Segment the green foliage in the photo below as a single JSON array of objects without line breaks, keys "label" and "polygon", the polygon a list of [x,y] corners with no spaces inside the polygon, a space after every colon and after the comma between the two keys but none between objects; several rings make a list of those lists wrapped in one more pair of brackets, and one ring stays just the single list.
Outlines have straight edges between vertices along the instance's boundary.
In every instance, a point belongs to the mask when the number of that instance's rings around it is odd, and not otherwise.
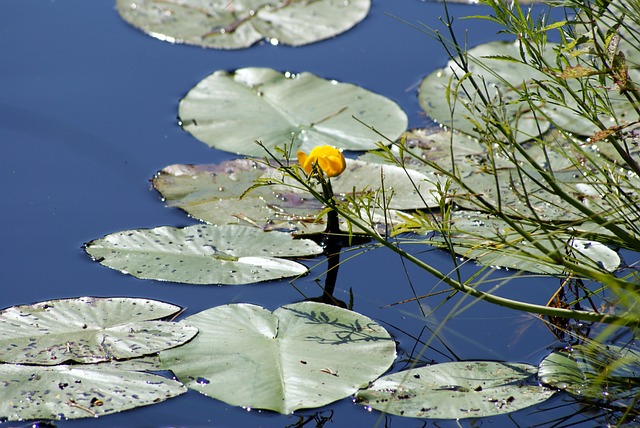
[{"label": "green foliage", "polygon": [[170,304],[147,299],[82,297],[73,299],[53,300],[30,305],[9,307],[0,312],[0,361],[13,363],[55,365],[67,362],[93,363],[118,359],[126,359],[154,353],[164,349],[180,345],[197,335],[197,329],[186,325],[156,320],[176,314],[180,308]]},{"label": "green foliage", "polygon": [[14,421],[33,419],[68,419],[96,417],[156,403],[186,392],[186,388],[178,382],[159,376],[140,372],[160,370],[156,355],[159,351],[184,344],[198,333],[197,328],[185,324],[159,320],[176,314],[181,308],[167,303],[147,299],[82,297],[73,299],[53,300],[7,308],[0,312],[0,362],[0,377],[2,384],[0,391],[0,419]]},{"label": "green foliage", "polygon": [[2,383],[0,390],[0,416],[3,421],[46,420],[86,418],[93,418],[139,407],[158,403],[184,393],[188,390],[179,382],[156,375],[134,371],[116,369],[107,365],[84,365],[28,366],[8,364],[0,364],[0,376]]},{"label": "green foliage", "polygon": [[640,384],[638,374],[640,367],[640,352],[632,349],[615,346],[606,346],[594,342],[584,345],[577,345],[567,350],[556,351],[544,359],[540,364],[539,375],[542,382],[551,386],[568,392],[577,396],[582,400],[621,407],[633,406],[640,391]]},{"label": "green foliage", "polygon": [[[435,33],[449,53],[450,63],[423,79],[418,99],[427,113],[450,130],[443,132],[415,130],[394,141],[406,129],[407,117],[393,102],[352,85],[327,81],[309,73],[295,75],[262,68],[218,71],[201,81],[181,102],[179,115],[183,128],[212,147],[241,154],[270,156],[268,160],[244,159],[213,165],[171,165],[155,176],[154,185],[170,204],[216,226],[124,231],[87,244],[87,252],[103,264],[140,277],[194,283],[245,283],[302,274],[307,268],[278,258],[317,254],[322,250],[279,231],[297,234],[325,231],[325,214],[340,219],[343,231],[364,233],[452,288],[485,302],[546,316],[554,327],[558,319],[584,320],[623,328],[640,324],[637,276],[621,272],[617,246],[640,252],[640,169],[636,127],[640,110],[640,95],[634,82],[640,79],[637,54],[640,9],[632,2],[599,2],[593,6],[570,0],[565,5],[580,11],[574,21],[549,22],[522,10],[519,4],[486,0],[494,15],[482,17],[500,25],[513,41],[493,42],[465,50],[457,40],[446,5],[444,19],[452,40]],[[361,314],[318,303],[306,302],[284,306],[272,312],[249,304],[221,305],[183,320],[201,331],[189,344],[161,351],[162,367],[173,371],[187,387],[234,405],[267,409],[287,414],[298,409],[322,406],[355,393],[359,402],[384,412],[411,417],[455,419],[496,415],[538,404],[554,393],[535,384],[536,368],[524,364],[483,362],[438,364],[379,377],[389,368],[395,355],[395,344],[383,328]],[[632,409],[637,399],[637,351],[594,344],[547,357],[538,370],[544,382],[595,402],[604,394]],[[481,286],[490,265],[556,276],[583,285],[589,307],[559,298],[550,306],[503,298]],[[327,144],[350,150],[379,149],[349,163],[342,175],[329,179],[306,173],[290,158],[291,153]],[[219,33],[227,43],[253,44],[250,24],[258,26],[271,7],[260,3],[248,18],[222,24],[237,34]],[[441,247],[451,253],[453,272],[443,272],[404,248],[408,243]],[[465,278],[456,255],[475,260],[485,267]],[[388,239],[402,233],[429,234],[428,239]],[[300,6],[286,0],[275,12]],[[551,31],[561,34],[558,44],[547,41]],[[609,306],[603,310],[592,302],[598,298]],[[183,8],[191,17],[204,11]],[[631,20],[618,12],[629,9]],[[286,252],[299,244],[301,251]]]},{"label": "green foliage", "polygon": [[366,389],[358,391],[356,398],[357,402],[384,412],[407,417],[439,419],[459,419],[485,417],[508,413],[543,402],[553,395],[554,391],[540,387],[535,378],[537,370],[535,366],[524,364],[497,362],[451,362],[398,372],[381,377]]},{"label": "green foliage", "polygon": [[303,264],[282,258],[313,255],[322,253],[322,248],[310,240],[295,240],[288,234],[276,231],[266,232],[255,227],[234,225],[211,226],[207,225],[196,225],[183,228],[163,227],[118,232],[86,244],[85,249],[92,258],[104,265],[139,278],[153,279],[193,284],[246,284],[306,274],[307,269]]},{"label": "green foliage", "polygon": [[216,307],[187,318],[183,322],[199,327],[200,334],[187,345],[161,354],[162,366],[172,371],[189,388],[234,405],[250,408],[268,409],[287,414],[297,409],[319,407],[349,396],[385,372],[395,359],[395,343],[383,327],[363,315],[333,306],[314,302],[303,302],[284,306],[272,312],[258,306],[246,304],[235,304]]},{"label": "green foliage", "polygon": [[[620,258],[616,252],[599,242],[582,239],[578,236],[590,234],[596,237],[600,236],[594,231],[559,228],[551,226],[543,227],[538,223],[527,221],[519,221],[518,226],[527,233],[536,242],[536,246],[502,219],[483,213],[468,211],[458,211],[451,214],[445,229],[446,236],[439,233],[432,237],[427,243],[449,249],[466,258],[475,260],[480,264],[485,266],[500,267],[542,274],[562,275],[565,268],[549,255],[560,253],[577,264],[612,272],[620,265]],[[425,225],[420,228],[421,231],[429,230],[429,225]],[[435,226],[437,232],[441,231],[441,227]],[[602,233],[606,235],[606,230],[599,228]],[[539,249],[539,245],[544,247],[544,251]]]},{"label": "green foliage", "polygon": [[[325,206],[314,198],[311,191],[320,191],[320,185],[306,189],[276,168],[256,159],[238,159],[215,165],[170,165],[159,172],[153,179],[153,184],[170,206],[181,208],[194,217],[209,223],[221,225],[235,223],[257,226],[265,230],[289,231],[297,235],[320,233],[326,228]],[[395,165],[383,165],[359,161],[348,160],[346,172],[332,179],[333,191],[344,201],[351,199],[366,199],[372,203],[362,209],[369,220],[367,224],[377,229],[391,227],[391,220],[399,220],[395,210],[437,205],[433,196],[436,186],[431,182],[433,175],[402,169]],[[342,222],[342,230],[348,230],[348,226]],[[256,182],[264,185],[255,186]]]},{"label": "green foliage", "polygon": [[281,43],[296,46],[308,44],[335,36],[349,29],[366,17],[370,7],[370,0],[351,0],[347,2],[339,0],[328,0],[308,2],[285,0],[274,2],[267,0],[234,0],[232,4],[227,0],[186,0],[179,2],[169,2],[161,0],[116,0],[117,9],[124,20],[152,36],[167,41],[221,49],[239,49],[248,47],[263,39],[267,39],[273,44]]},{"label": "green foliage", "polygon": [[307,72],[297,74],[280,72],[266,68],[242,68],[233,72],[217,71],[205,78],[189,91],[179,104],[179,117],[182,127],[201,141],[217,149],[252,156],[264,156],[264,149],[254,143],[258,139],[269,151],[291,140],[293,152],[300,150],[308,153],[316,146],[329,145],[348,150],[368,150],[374,148],[378,137],[372,130],[358,122],[354,117],[366,123],[376,124],[376,129],[394,139],[406,130],[408,119],[400,107],[391,100],[352,84],[326,80]]}]

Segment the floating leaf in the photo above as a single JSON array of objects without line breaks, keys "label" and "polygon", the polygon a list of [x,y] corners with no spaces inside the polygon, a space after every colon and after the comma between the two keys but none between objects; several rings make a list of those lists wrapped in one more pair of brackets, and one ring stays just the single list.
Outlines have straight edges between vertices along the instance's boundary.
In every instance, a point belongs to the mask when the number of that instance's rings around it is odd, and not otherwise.
[{"label": "floating leaf", "polygon": [[[445,230],[435,229],[433,231],[444,233],[433,236],[429,242],[449,249],[447,242],[451,243],[453,249],[457,254],[476,261],[480,264],[486,266],[503,267],[536,273],[559,275],[563,273],[564,268],[535,246],[503,220],[486,214],[469,211],[459,211],[452,214],[449,224]],[[544,246],[550,253],[556,248],[567,260],[593,268],[613,271],[620,265],[620,258],[617,253],[601,243],[579,238],[580,235],[609,238],[606,230],[589,224],[585,230],[578,226],[566,230],[551,228],[545,229],[534,223],[518,221],[518,225],[528,233],[540,245]],[[424,229],[423,233],[432,230]]]},{"label": "floating leaf", "polygon": [[[588,117],[590,112],[581,110],[568,91],[560,88],[553,80],[553,71],[546,75],[529,64],[523,64],[519,42],[496,41],[476,46],[467,51],[471,76],[466,74],[454,60],[450,60],[445,67],[430,74],[422,82],[419,89],[419,101],[425,112],[439,123],[473,136],[481,135],[478,129],[489,127],[492,133],[500,138],[501,132],[493,125],[487,125],[487,111],[478,91],[469,81],[472,76],[481,87],[490,88],[483,92],[487,102],[494,106],[493,113],[514,132],[516,141],[523,142],[542,134],[552,125],[575,134],[588,136],[600,130]],[[603,123],[627,124],[636,117],[634,107],[615,85],[603,86],[599,76],[584,75],[581,79],[566,79],[573,92],[580,94],[586,91],[585,86],[596,95],[589,95],[595,100],[607,100],[607,106],[599,105],[599,109],[613,108],[614,116],[602,114],[597,118]],[[543,56],[549,64],[556,63],[556,44],[547,43]],[[640,77],[640,71],[629,70],[632,80],[637,81]],[[579,65],[574,61],[567,66],[566,74]],[[523,88],[533,95],[524,95]],[[533,99],[545,99],[543,103]],[[559,72],[558,77],[562,79],[563,73]],[[539,110],[535,115],[531,109]]]},{"label": "floating leaf", "polygon": [[239,49],[248,47],[260,40],[267,39],[273,44],[281,43],[296,46],[308,44],[332,37],[348,30],[367,16],[370,6],[370,0],[328,0],[307,2],[284,0],[279,1],[263,0],[235,0],[231,3],[227,0],[185,0],[178,2],[172,2],[160,0],[117,0],[117,9],[124,20],[152,36],[167,41],[221,49]]},{"label": "floating leaf", "polygon": [[195,284],[246,284],[277,279],[305,274],[308,270],[304,265],[281,257],[297,257],[321,254],[323,249],[311,240],[295,240],[288,234],[280,232],[266,232],[253,227],[233,225],[218,226],[195,225],[184,228],[162,227],[117,232],[86,244],[85,249],[92,258],[104,265],[139,278]]},{"label": "floating leaf", "polygon": [[[608,142],[586,143],[570,139],[556,131],[547,132],[540,141],[532,141],[518,145],[524,154],[512,146],[497,147],[491,143],[479,141],[461,134],[437,130],[417,129],[403,134],[400,144],[391,148],[392,153],[399,161],[401,155],[405,166],[428,175],[432,181],[442,181],[453,174],[456,178],[449,188],[448,200],[455,202],[460,207],[471,210],[486,210],[487,206],[480,201],[480,197],[492,207],[500,207],[504,213],[514,217],[556,222],[583,221],[587,215],[554,190],[540,173],[544,171],[554,178],[554,185],[589,209],[613,222],[624,222],[635,215],[634,199],[640,187],[640,180],[635,173],[618,165],[624,164],[620,156]],[[632,138],[628,137],[624,142],[629,148],[629,156],[640,161],[640,154]],[[360,158],[383,162],[381,157],[371,153]]]},{"label": "floating leaf", "polygon": [[[488,101],[499,107],[502,120],[509,125],[515,134],[516,140],[522,142],[538,135],[549,128],[549,123],[540,115],[534,115],[529,104],[525,101],[521,101],[517,88],[533,85],[534,79],[543,80],[545,76],[530,66],[506,59],[508,57],[520,59],[520,51],[517,43],[497,41],[480,45],[468,50],[469,68],[475,79],[485,82],[484,87],[489,88],[486,94]],[[471,84],[466,74],[454,60],[450,60],[444,68],[436,70],[425,78],[420,84],[418,98],[421,106],[428,115],[441,124],[473,136],[479,136],[476,123],[485,128],[485,109],[479,93]],[[497,128],[492,128],[496,135],[501,135]],[[550,46],[547,52],[554,53]]]},{"label": "floating leaf", "polygon": [[9,307],[0,312],[0,362],[53,365],[71,361],[87,363],[130,358],[153,353],[182,344],[197,334],[197,329],[183,324],[155,320],[173,315],[181,309],[176,306],[148,299],[79,297],[75,299],[53,300],[30,305]]},{"label": "floating leaf", "polygon": [[32,419],[70,419],[96,417],[157,403],[184,393],[187,389],[179,382],[159,376],[135,371],[118,370],[108,366],[98,365],[84,366],[80,365],[38,366],[26,366],[7,364],[0,364],[0,418],[4,421],[20,421]]},{"label": "floating leaf", "polygon": [[199,327],[200,333],[193,341],[178,349],[161,353],[161,360],[165,368],[171,370],[185,385],[202,393],[230,404],[250,408],[268,409],[287,414],[297,409],[319,407],[348,396],[385,372],[395,359],[395,343],[382,327],[363,315],[337,307],[313,302],[304,302],[284,306],[272,312],[258,306],[246,304],[234,304],[215,307],[187,318],[183,321]]},{"label": "floating leaf", "polygon": [[357,402],[384,412],[409,417],[440,419],[456,419],[485,417],[508,413],[538,404],[547,400],[554,392],[540,387],[535,380],[536,367],[525,364],[498,362],[451,362],[398,372],[378,379],[368,388],[357,392],[356,397]]},{"label": "floating leaf", "polygon": [[293,142],[293,154],[298,150],[308,152],[317,145],[329,145],[348,150],[371,150],[380,139],[378,134],[353,118],[375,126],[377,131],[391,139],[395,139],[406,129],[408,121],[407,116],[397,104],[384,97],[361,88],[355,85],[326,80],[307,72],[297,74],[283,73],[267,68],[243,68],[231,73],[219,70],[200,81],[179,103],[179,116],[182,127],[198,139],[214,148],[234,153],[255,156],[266,156],[265,150],[256,144],[256,140],[261,141],[265,147],[273,151],[276,146],[282,147],[289,142]]},{"label": "floating leaf", "polygon": [[[172,165],[165,168],[154,177],[153,184],[170,206],[181,208],[194,217],[211,224],[249,224],[269,230],[291,231],[297,234],[321,233],[327,227],[324,218],[318,218],[324,207],[309,193],[301,189],[289,179],[285,180],[277,170],[255,160],[241,159],[214,165]],[[370,214],[377,227],[395,218],[393,210],[420,208],[436,205],[433,193],[435,188],[431,177],[411,170],[406,171],[396,166],[385,166],[347,159],[347,169],[339,176],[332,179],[332,186],[337,197],[344,199],[345,195],[358,196],[371,193],[373,198],[382,198],[383,176],[386,199],[378,201],[389,209],[386,214],[380,209]],[[259,178],[269,179],[276,183],[286,183],[259,187],[239,198]],[[347,230],[343,222],[342,229]]]},{"label": "floating leaf", "polygon": [[626,406],[635,401],[640,391],[640,383],[638,379],[638,375],[640,368],[640,351],[614,346],[605,346],[594,343],[590,345],[574,345],[570,351],[558,351],[551,354],[541,362],[539,370],[540,379],[544,383],[563,390],[587,400],[599,402],[614,403],[619,406]]}]

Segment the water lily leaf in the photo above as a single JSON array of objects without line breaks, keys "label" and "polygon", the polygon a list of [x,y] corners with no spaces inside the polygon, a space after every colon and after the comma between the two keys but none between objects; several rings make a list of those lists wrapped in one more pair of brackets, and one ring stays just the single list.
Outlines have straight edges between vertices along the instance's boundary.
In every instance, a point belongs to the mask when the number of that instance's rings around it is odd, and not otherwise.
[{"label": "water lily leaf", "polygon": [[198,139],[214,148],[234,153],[255,156],[266,156],[265,150],[254,143],[257,139],[272,151],[277,146],[282,147],[288,142],[293,142],[293,153],[300,149],[306,152],[319,145],[329,145],[348,150],[372,150],[380,139],[379,135],[356,120],[354,116],[365,123],[374,124],[379,132],[391,139],[395,139],[406,129],[408,121],[407,116],[397,104],[386,98],[352,84],[326,80],[307,72],[297,74],[283,73],[267,68],[243,68],[231,73],[224,71],[217,71],[203,79],[179,102],[179,116],[182,127]]},{"label": "water lily leaf", "polygon": [[574,345],[570,351],[564,350],[552,353],[541,362],[539,369],[540,380],[544,383],[590,401],[613,403],[625,407],[635,400],[640,390],[640,383],[638,379],[638,373],[640,369],[640,353],[636,350],[614,346],[605,346],[593,343],[589,345]]},{"label": "water lily leaf", "polygon": [[4,421],[19,421],[33,419],[70,419],[96,417],[157,403],[184,393],[188,390],[179,382],[156,375],[134,371],[119,370],[108,366],[98,365],[25,366],[9,364],[0,364],[0,418]]},{"label": "water lily leaf", "polygon": [[164,227],[123,231],[108,235],[85,245],[86,252],[95,260],[106,266],[140,278],[194,284],[246,284],[277,279],[305,274],[308,270],[304,265],[281,257],[297,257],[321,254],[323,249],[311,240],[295,240],[288,234],[280,232],[265,232],[254,227],[234,225],[218,226],[194,225],[184,228]]},{"label": "water lily leaf", "polygon": [[272,312],[258,306],[247,304],[232,304],[212,308],[187,318],[183,321],[199,328],[200,334],[192,341],[178,349],[161,353],[163,367],[172,371],[187,387],[230,404],[250,408],[268,409],[287,414],[297,409],[319,407],[348,396],[385,372],[395,359],[395,343],[385,329],[367,317],[352,311],[316,302],[304,302],[284,306]]},{"label": "water lily leaf", "polygon": [[[485,266],[503,267],[536,273],[558,275],[562,274],[564,267],[555,263],[507,223],[500,219],[486,214],[468,211],[454,212],[451,218],[450,231],[446,232],[448,240],[453,244],[453,250],[466,258],[472,259]],[[519,222],[519,225],[533,237],[537,243],[549,250],[558,249],[565,257],[574,262],[598,269],[613,271],[618,267],[621,261],[617,253],[602,243],[580,238],[581,233],[579,227],[564,232],[556,229],[546,230],[533,223]],[[590,225],[583,233],[590,236],[607,235],[607,230]],[[441,235],[435,235],[430,241],[448,249],[445,238]]]},{"label": "water lily leaf", "polygon": [[[521,55],[519,43],[497,41],[480,45],[468,50],[469,68],[474,78],[487,87],[486,97],[491,104],[500,107],[495,110],[503,123],[508,123],[514,132],[516,141],[523,142],[543,134],[552,123],[555,127],[575,134],[589,136],[600,130],[588,117],[588,112],[582,112],[567,90],[562,89],[549,77],[531,66],[520,63]],[[479,136],[478,126],[485,128],[486,110],[477,90],[470,84],[469,76],[451,59],[444,68],[434,71],[423,80],[419,89],[419,101],[425,112],[441,124],[473,136]],[[612,82],[610,86],[602,85],[599,75],[585,75],[578,78],[568,73],[572,77],[566,77],[566,82],[575,94],[585,93],[584,85],[598,95],[589,95],[595,100],[607,100],[607,105],[599,105],[600,110],[613,109],[613,115],[599,114],[599,121],[616,125],[628,124],[635,118],[634,107]],[[549,63],[555,63],[557,44],[547,43],[544,55]],[[629,73],[631,79],[636,82],[640,76],[640,71],[631,69]],[[531,93],[540,95],[533,97],[521,96],[524,87]],[[580,65],[574,60],[566,66],[568,71]],[[500,132],[491,124],[492,133],[500,137]],[[534,98],[541,98],[547,102],[537,102],[528,103]],[[532,107],[539,111],[534,116]],[[553,88],[547,90],[544,85]]]},{"label": "water lily leaf", "polygon": [[[504,57],[520,58],[520,51],[517,43],[498,41],[480,45],[468,50],[469,68],[476,79],[483,79],[488,89],[488,100],[501,108],[502,119],[514,130],[516,140],[522,142],[539,135],[549,129],[549,122],[539,115],[534,115],[528,103],[520,100],[517,88],[533,85],[533,79],[543,80],[546,76],[530,67],[513,61],[505,60]],[[420,84],[418,98],[421,106],[428,115],[441,124],[476,137],[480,135],[475,122],[485,127],[485,119],[480,112],[485,111],[477,90],[472,86],[465,73],[454,60],[450,60],[444,68],[436,70],[426,77]],[[493,128],[496,135],[501,135],[497,129]],[[550,46],[548,50],[553,55],[553,51]]]},{"label": "water lily leaf", "polygon": [[369,387],[356,393],[356,402],[384,412],[409,417],[444,419],[455,419],[485,417],[508,413],[538,404],[548,399],[554,392],[539,386],[535,378],[537,367],[525,364],[501,362],[451,362],[394,373],[378,379]]},{"label": "water lily leaf", "polygon": [[307,2],[286,0],[275,1],[269,0],[234,0],[232,4],[225,0],[185,0],[178,2],[170,2],[159,0],[117,0],[116,7],[122,18],[135,27],[156,38],[167,41],[220,49],[239,49],[248,47],[260,40],[267,39],[273,44],[281,43],[296,46],[312,43],[335,36],[350,29],[368,15],[371,0],[328,0]]},{"label": "water lily leaf", "polygon": [[82,297],[74,299],[52,300],[30,305],[8,307],[0,312],[0,362],[53,365],[71,361],[87,363],[131,358],[153,353],[182,344],[197,334],[197,329],[183,324],[155,320],[173,315],[179,311],[179,307],[154,300],[131,298],[105,298]]},{"label": "water lily leaf", "polygon": [[[619,167],[625,162],[608,141],[600,141],[587,143],[570,138],[555,130],[548,131],[540,140],[521,143],[516,150],[512,145],[498,146],[459,133],[432,129],[415,129],[403,134],[399,142],[389,149],[390,155],[380,150],[362,155],[359,159],[376,162],[397,164],[401,160],[406,167],[427,174],[432,182],[443,182],[450,178],[447,195],[439,195],[467,210],[487,210],[488,206],[481,202],[480,198],[492,207],[501,207],[503,212],[515,218],[581,223],[588,216],[550,186],[542,175],[543,170],[554,178],[554,185],[589,209],[613,222],[623,225],[635,212],[634,204],[640,184],[638,176],[629,169]],[[630,135],[622,142],[629,148],[628,156],[640,162],[640,151]],[[625,246],[624,242],[611,242],[610,233],[604,232],[609,243]],[[391,154],[395,159],[389,160]]]},{"label": "water lily leaf", "polygon": [[[152,181],[169,206],[181,208],[194,217],[211,224],[250,224],[268,230],[280,230],[303,234],[323,232],[326,227],[324,217],[318,218],[324,208],[312,195],[271,167],[252,159],[240,159],[213,165],[171,165],[160,171]],[[381,209],[371,213],[375,228],[384,228],[387,222],[395,219],[394,210],[419,208],[436,205],[434,194],[435,187],[431,177],[411,170],[405,170],[395,166],[375,164],[347,159],[347,168],[340,176],[332,178],[332,186],[337,197],[369,195],[381,199],[384,176],[385,200],[378,201],[389,209],[386,214]],[[246,194],[243,193],[259,178],[268,179],[280,184],[259,187]],[[341,228],[347,230],[343,222]]]}]

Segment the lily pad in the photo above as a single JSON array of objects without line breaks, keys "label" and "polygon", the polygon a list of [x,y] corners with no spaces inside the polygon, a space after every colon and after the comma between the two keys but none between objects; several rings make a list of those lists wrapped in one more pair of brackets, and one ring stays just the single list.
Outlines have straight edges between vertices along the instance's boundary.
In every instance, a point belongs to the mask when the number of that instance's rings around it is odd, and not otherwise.
[{"label": "lily pad", "polygon": [[386,98],[352,84],[323,79],[308,72],[297,74],[283,73],[267,68],[243,68],[233,72],[217,71],[205,78],[189,91],[179,104],[179,119],[183,128],[198,139],[214,148],[229,152],[253,156],[266,156],[265,150],[255,143],[256,139],[272,151],[277,146],[282,147],[289,142],[293,143],[293,153],[300,149],[306,152],[319,145],[329,145],[348,150],[373,150],[380,139],[378,134],[353,118],[375,126],[377,131],[393,140],[406,130],[408,122],[407,116],[397,104]]},{"label": "lily pad", "polygon": [[306,274],[308,270],[304,265],[280,257],[297,257],[321,254],[323,249],[311,240],[295,240],[288,234],[280,232],[265,232],[254,227],[234,225],[218,226],[195,225],[183,228],[161,227],[117,232],[86,244],[85,249],[92,258],[104,265],[139,278],[195,284],[246,284]]},{"label": "lily pad", "polygon": [[[504,60],[505,56],[520,59],[520,51],[517,43],[498,41],[477,46],[468,50],[469,68],[475,79],[482,79],[485,83],[487,100],[500,108],[503,116],[502,120],[510,125],[517,141],[523,142],[539,135],[549,128],[549,122],[533,114],[527,102],[521,101],[518,88],[524,85],[531,86],[534,79],[543,80],[545,76],[531,67],[514,61]],[[418,98],[421,106],[428,115],[441,124],[473,136],[480,136],[475,121],[482,127],[486,126],[485,108],[478,92],[471,84],[463,70],[454,60],[450,60],[444,68],[436,70],[426,77],[420,84]],[[550,46],[548,50],[553,55],[553,51]],[[494,132],[499,135],[497,129],[493,128]]]},{"label": "lily pad", "polygon": [[27,366],[0,363],[0,418],[4,421],[42,420],[88,418],[93,418],[160,402],[184,393],[188,390],[179,382],[159,376],[135,371],[118,370],[108,366],[92,365]]},{"label": "lily pad", "polygon": [[197,334],[197,329],[183,324],[155,320],[173,315],[179,311],[179,307],[154,300],[133,298],[105,298],[82,297],[74,299],[52,300],[30,305],[9,307],[0,312],[0,362],[54,365],[70,361],[88,363],[131,358],[154,353],[164,349],[183,344]]},{"label": "lily pad", "polygon": [[[474,79],[486,88],[482,93],[493,108],[493,112],[499,116],[499,122],[509,124],[517,142],[523,142],[543,134],[551,125],[574,134],[589,136],[600,130],[588,117],[592,111],[582,111],[567,90],[562,90],[552,76],[546,75],[527,64],[523,64],[519,42],[496,41],[477,46],[468,50],[469,69]],[[478,128],[488,128],[497,136],[501,135],[496,127],[487,124],[487,110],[479,93],[470,82],[469,77],[454,60],[450,60],[444,68],[434,71],[423,80],[419,89],[419,102],[428,115],[443,125],[477,137],[482,135]],[[567,76],[562,72],[558,78],[565,79],[572,91],[579,94],[584,92],[582,85],[588,86],[598,96],[590,95],[595,100],[607,100],[605,105],[598,105],[596,111],[612,107],[614,115],[599,114],[597,118],[605,124],[618,125],[628,124],[635,118],[634,107],[619,90],[616,85],[603,86],[597,75],[585,75],[578,78],[571,75],[571,67],[580,66],[575,58],[566,66]],[[544,57],[548,63],[555,64],[557,44],[547,43]],[[637,81],[640,77],[640,70],[628,70],[632,80]],[[525,86],[530,93],[539,94],[534,97],[523,95]],[[545,101],[536,101],[531,104],[523,99],[539,98]],[[535,115],[531,109],[538,110]],[[563,101],[554,101],[559,97]]]},{"label": "lily pad", "polygon": [[385,372],[395,359],[395,343],[385,329],[367,317],[352,311],[316,302],[304,302],[284,306],[272,312],[258,306],[246,304],[234,304],[215,307],[187,318],[183,322],[199,327],[200,333],[195,339],[179,349],[160,353],[164,368],[171,370],[188,387],[206,395],[233,405],[271,410],[287,414],[297,409],[318,407],[349,396]]},{"label": "lily pad", "polygon": [[[513,217],[556,222],[576,221],[583,222],[587,215],[571,204],[548,185],[541,170],[555,177],[555,185],[586,207],[615,223],[624,223],[627,218],[633,218],[635,210],[632,202],[637,196],[640,180],[631,170],[619,167],[624,164],[620,155],[605,141],[586,143],[571,139],[554,130],[548,132],[539,140],[523,143],[519,146],[527,156],[510,147],[498,147],[455,132],[425,129],[416,129],[405,133],[398,144],[391,148],[391,152],[399,162],[401,157],[406,167],[429,175],[432,181],[442,181],[451,176],[456,177],[449,187],[448,200],[455,202],[459,207],[471,210],[487,210],[487,206],[480,202],[480,197],[493,207],[500,207],[503,212]],[[628,156],[640,161],[637,142],[630,135],[624,142],[629,148]],[[359,158],[371,161],[384,162],[389,161],[373,153],[369,153]]]},{"label": "lily pad", "polygon": [[[476,261],[480,264],[486,266],[503,267],[536,273],[558,275],[563,273],[564,267],[555,263],[503,220],[486,214],[468,211],[462,211],[452,214],[450,228],[446,237],[453,245],[453,249],[457,254]],[[574,262],[593,268],[614,271],[621,262],[619,254],[602,243],[576,237],[580,232],[575,228],[565,232],[556,229],[546,230],[534,224],[519,222],[519,226],[532,236],[536,242],[551,252],[554,248],[559,250],[564,256]],[[582,232],[591,236],[606,235],[607,231],[601,228]],[[442,235],[435,235],[430,241],[446,248],[445,239]]]},{"label": "lily pad", "polygon": [[[311,195],[275,169],[256,160],[240,159],[213,165],[171,165],[160,171],[153,180],[153,184],[170,206],[182,209],[194,217],[211,224],[250,224],[268,230],[288,231],[297,234],[321,233],[326,227],[324,217],[318,218],[324,207]],[[334,192],[338,198],[344,199],[347,195],[358,197],[368,193],[382,199],[380,189],[384,186],[380,176],[384,176],[385,201],[378,201],[389,209],[386,214],[380,209],[372,213],[373,227],[382,228],[394,217],[394,210],[423,208],[437,204],[434,194],[435,187],[431,176],[393,166],[369,163],[347,159],[347,169],[339,176],[331,179]],[[268,179],[277,184],[255,188],[251,192],[244,194],[259,178]],[[347,231],[347,226],[342,222],[342,229]]]},{"label": "lily pad", "polygon": [[287,0],[235,0],[231,3],[227,0],[184,0],[177,2],[158,0],[117,0],[116,7],[122,18],[135,27],[154,37],[166,41],[220,49],[239,49],[248,47],[261,40],[266,39],[272,44],[281,43],[294,46],[304,45],[332,37],[348,30],[365,18],[370,10],[370,0],[351,0],[347,2],[340,0],[307,1]]},{"label": "lily pad", "polygon": [[356,393],[356,402],[384,412],[409,417],[439,419],[456,419],[486,417],[508,413],[538,404],[548,399],[554,392],[539,386],[535,378],[537,367],[525,364],[501,362],[451,362],[394,373],[378,379],[369,387]]},{"label": "lily pad", "polygon": [[638,373],[640,369],[640,353],[636,350],[614,346],[607,346],[596,344],[589,345],[574,345],[572,349],[554,352],[544,359],[540,364],[539,373],[542,382],[551,386],[568,392],[583,399],[596,402],[614,403],[620,406],[626,406],[635,401],[640,391],[640,383],[638,379]]}]

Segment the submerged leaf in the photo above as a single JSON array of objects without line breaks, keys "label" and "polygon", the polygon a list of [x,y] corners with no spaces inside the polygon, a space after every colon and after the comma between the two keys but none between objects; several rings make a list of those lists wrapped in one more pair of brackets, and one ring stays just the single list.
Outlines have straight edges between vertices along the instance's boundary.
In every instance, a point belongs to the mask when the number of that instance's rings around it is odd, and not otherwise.
[{"label": "submerged leaf", "polygon": [[536,367],[525,364],[501,362],[451,362],[398,372],[380,378],[366,389],[357,392],[356,397],[357,402],[387,413],[410,417],[437,419],[456,419],[485,417],[508,413],[538,404],[548,399],[555,392],[539,387],[535,379]]},{"label": "submerged leaf", "polygon": [[152,36],[162,40],[219,49],[239,49],[248,47],[260,40],[267,39],[273,44],[284,44],[298,46],[315,42],[335,36],[351,28],[367,16],[370,6],[370,0],[325,0],[308,2],[283,0],[278,1],[266,0],[185,0],[178,2],[171,2],[160,0],[117,0],[117,9],[124,20]]},{"label": "submerged leaf", "polygon": [[109,366],[97,365],[62,365],[49,367],[0,364],[0,419],[7,421],[70,419],[96,417],[157,403],[184,393],[187,389],[179,382],[152,374],[115,369]]},{"label": "submerged leaf", "polygon": [[348,396],[385,372],[395,359],[395,343],[383,327],[363,315],[337,307],[313,302],[304,302],[284,306],[272,312],[258,306],[246,304],[234,304],[215,307],[187,318],[183,321],[199,328],[200,334],[188,344],[178,349],[161,353],[162,366],[172,371],[190,388],[233,405],[272,410],[287,414],[297,409],[319,407]]},{"label": "submerged leaf", "polygon": [[74,299],[53,300],[30,305],[9,307],[0,312],[0,362],[55,365],[70,361],[87,363],[130,358],[154,353],[184,343],[197,334],[197,329],[183,324],[155,320],[172,315],[179,311],[179,307],[154,300],[133,298],[104,298],[83,297]]},{"label": "submerged leaf", "polygon": [[139,278],[195,284],[244,284],[277,279],[305,274],[308,270],[304,265],[280,257],[297,257],[321,254],[323,249],[311,240],[295,240],[288,234],[274,231],[268,232],[249,226],[228,225],[222,226],[195,225],[184,228],[162,227],[118,232],[86,244],[85,249],[92,258],[104,265]]},{"label": "submerged leaf", "polygon": [[380,138],[378,134],[357,120],[374,125],[376,130],[390,139],[395,139],[406,129],[408,121],[407,116],[397,104],[386,98],[352,84],[326,80],[307,72],[297,74],[283,73],[267,68],[243,68],[231,73],[218,70],[201,81],[180,101],[179,116],[182,127],[198,139],[214,148],[234,153],[255,156],[266,156],[265,150],[254,142],[258,139],[269,151],[293,142],[292,153],[301,150],[308,153],[316,146],[328,145],[347,150],[367,150],[375,148]]}]

